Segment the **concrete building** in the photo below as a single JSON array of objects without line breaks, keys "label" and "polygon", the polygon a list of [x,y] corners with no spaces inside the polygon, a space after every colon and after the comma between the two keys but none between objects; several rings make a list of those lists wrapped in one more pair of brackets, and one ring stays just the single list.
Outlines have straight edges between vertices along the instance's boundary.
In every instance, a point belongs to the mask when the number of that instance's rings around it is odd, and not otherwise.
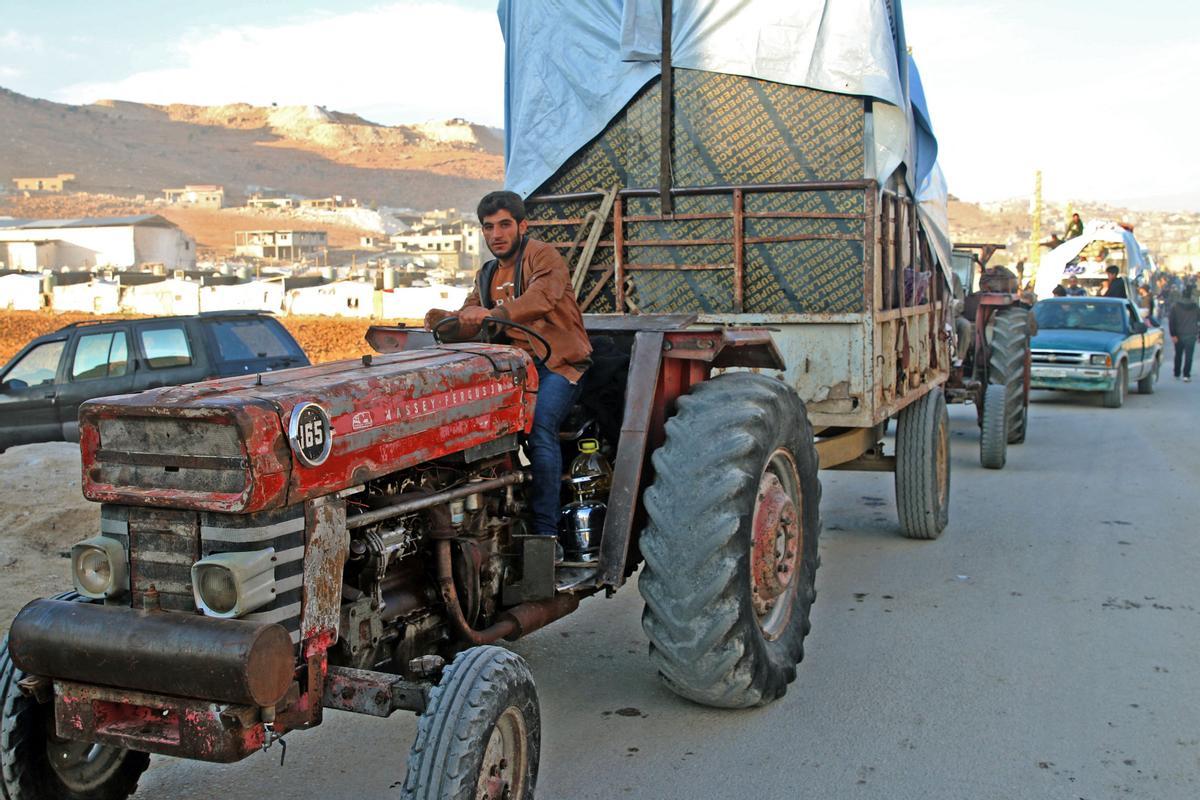
[{"label": "concrete building", "polygon": [[222,186],[216,185],[187,185],[182,188],[174,189],[169,188],[163,190],[167,203],[174,205],[186,205],[201,208],[222,208],[224,204],[224,190]]},{"label": "concrete building", "polygon": [[293,198],[287,197],[271,197],[258,196],[250,198],[247,202],[247,207],[258,209],[291,209],[296,207],[297,203]]},{"label": "concrete building", "polygon": [[286,230],[282,231],[235,231],[235,252],[237,256],[265,259],[282,259],[295,260],[305,258],[313,258],[328,251],[327,233],[323,231]]},{"label": "concrete building", "polygon": [[18,191],[62,192],[66,183],[75,180],[76,175],[67,173],[61,173],[53,177],[42,177],[14,178]]},{"label": "concrete building", "polygon": [[140,216],[26,221],[0,219],[0,262],[10,269],[72,268],[115,267],[133,267],[141,264],[158,263],[169,269],[183,269],[195,267],[195,242],[173,223],[158,215]]},{"label": "concrete building", "polygon": [[332,210],[340,208],[351,208],[358,207],[359,204],[357,199],[344,197],[339,195],[323,198],[304,199],[300,201],[300,208],[306,208]]},{"label": "concrete building", "polygon": [[444,268],[452,270],[471,270],[480,266],[480,255],[484,250],[481,227],[477,224],[464,219],[424,226],[404,234],[392,236],[390,240],[397,252],[437,263]]}]

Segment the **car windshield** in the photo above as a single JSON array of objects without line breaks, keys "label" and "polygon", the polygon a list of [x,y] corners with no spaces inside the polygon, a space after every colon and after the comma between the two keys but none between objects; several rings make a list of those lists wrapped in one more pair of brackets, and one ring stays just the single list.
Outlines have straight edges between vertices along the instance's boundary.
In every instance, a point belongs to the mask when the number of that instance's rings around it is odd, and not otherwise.
[{"label": "car windshield", "polygon": [[1036,304],[1034,311],[1039,329],[1084,329],[1120,333],[1124,332],[1124,308],[1120,303],[1106,302],[1064,302],[1044,301]]},{"label": "car windshield", "polygon": [[213,321],[212,328],[221,359],[225,361],[242,361],[272,358],[284,358],[297,359],[303,356],[296,344],[285,335],[280,327],[266,320],[250,318],[246,319]]}]

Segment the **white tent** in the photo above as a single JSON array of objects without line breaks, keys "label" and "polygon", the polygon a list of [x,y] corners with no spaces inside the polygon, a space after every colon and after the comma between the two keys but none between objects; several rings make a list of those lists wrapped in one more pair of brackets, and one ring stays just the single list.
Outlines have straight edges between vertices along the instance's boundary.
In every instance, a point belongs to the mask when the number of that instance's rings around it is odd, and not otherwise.
[{"label": "white tent", "polygon": [[42,298],[41,291],[42,277],[37,274],[10,274],[0,277],[0,309],[7,310],[39,310],[42,306]]},{"label": "white tent", "polygon": [[383,293],[382,314],[383,319],[414,320],[422,320],[429,309],[436,308],[447,310],[456,310],[460,308],[469,293],[468,288],[445,285],[400,288]]},{"label": "white tent", "polygon": [[101,314],[114,314],[120,311],[120,285],[115,281],[94,279],[87,283],[53,286],[51,296],[51,307],[56,311],[74,311]]},{"label": "white tent", "polygon": [[[1139,277],[1148,266],[1144,250],[1131,232],[1114,222],[1106,220],[1091,220],[1085,226],[1082,234],[1066,241],[1047,254],[1043,255],[1037,270],[1035,293],[1040,299],[1051,296],[1055,287],[1064,282],[1071,274],[1083,281],[1092,281],[1106,278],[1106,265],[1115,264],[1120,267],[1121,275],[1133,280]],[[1099,243],[1109,251],[1105,262],[1099,262],[1091,259],[1075,262],[1082,252],[1092,243]]]},{"label": "white tent", "polygon": [[197,282],[172,278],[158,282],[124,287],[121,298],[121,311],[154,316],[187,315],[197,314],[200,310],[199,295],[200,286]]},{"label": "white tent", "polygon": [[283,305],[287,314],[294,315],[339,316],[368,318],[374,315],[375,290],[373,285],[359,281],[346,280],[333,282],[317,286],[289,290]]},{"label": "white tent", "polygon": [[280,312],[283,308],[285,292],[282,280],[257,280],[244,283],[227,285],[205,286],[200,291],[200,307],[202,311],[233,310],[259,310],[271,312]]}]

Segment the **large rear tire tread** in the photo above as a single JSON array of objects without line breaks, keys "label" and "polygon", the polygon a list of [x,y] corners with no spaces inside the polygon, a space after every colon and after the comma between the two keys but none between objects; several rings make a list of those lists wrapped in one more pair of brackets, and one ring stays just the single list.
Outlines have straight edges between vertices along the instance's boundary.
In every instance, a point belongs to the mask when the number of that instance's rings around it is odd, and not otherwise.
[{"label": "large rear tire tread", "polygon": [[[731,373],[706,381],[678,400],[677,412],[666,424],[666,442],[652,455],[656,478],[643,497],[649,521],[639,540],[645,563],[638,584],[645,603],[642,624],[650,641],[649,658],[670,690],[686,698],[711,707],[741,708],[765,705],[782,696],[795,678],[814,601],[820,527],[818,461],[804,405],[793,389],[777,379],[748,373]],[[779,602],[789,603],[781,628],[769,638],[760,625],[752,597],[751,558],[756,501],[766,469],[782,450],[794,465],[795,491],[792,495],[802,536],[795,557],[796,569]]]},{"label": "large rear tire tread", "polygon": [[475,794],[489,737],[506,709],[516,707],[527,727],[528,764],[524,792],[511,800],[533,800],[537,775],[540,746],[540,711],[532,675],[526,662],[518,655],[501,647],[488,645],[470,648],[458,654],[450,665],[446,667],[437,686],[432,690],[427,709],[419,719],[417,736],[410,751],[406,776],[401,795],[402,800],[470,800]]},{"label": "large rear tire tread", "polygon": [[1006,406],[1006,415],[1008,419],[1008,444],[1019,444],[1025,440],[1028,426],[1028,392],[1025,382],[1025,367],[1030,351],[1030,336],[1029,313],[1024,307],[1014,306],[997,311],[993,318],[992,334],[989,358],[989,383],[1005,386],[1007,395]]},{"label": "large rear tire tread", "polygon": [[998,383],[986,386],[980,440],[980,460],[983,467],[989,469],[1001,469],[1005,466],[1008,437],[1007,424],[1009,420],[1006,414],[1006,387]]},{"label": "large rear tire tread", "polygon": [[[53,725],[52,708],[49,704],[40,704],[20,691],[17,684],[25,675],[12,662],[8,649],[8,639],[6,635],[0,647],[0,773],[0,799],[5,800],[123,800],[135,793],[141,774],[149,767],[149,754],[137,751],[115,751],[123,754],[103,782],[85,792],[80,792],[65,784],[50,764],[46,746],[48,727]],[[57,595],[54,599],[78,602],[90,602],[73,591]]]},{"label": "large rear tire tread", "polygon": [[[895,489],[901,532],[906,538],[927,540],[938,539],[948,523],[950,486],[949,441],[949,419],[942,388],[936,388],[901,410],[897,420]],[[945,487],[939,487],[939,472],[944,473]],[[947,463],[938,464],[943,457]]]}]

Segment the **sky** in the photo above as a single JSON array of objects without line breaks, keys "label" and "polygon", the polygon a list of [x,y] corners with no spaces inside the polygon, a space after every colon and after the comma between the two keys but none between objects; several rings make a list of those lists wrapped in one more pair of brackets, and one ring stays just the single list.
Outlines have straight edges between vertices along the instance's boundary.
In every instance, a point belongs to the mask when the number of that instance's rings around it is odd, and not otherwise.
[{"label": "sky", "polygon": [[[991,201],[1029,195],[1040,168],[1047,199],[1096,201],[1153,208],[1200,210],[1200,158],[1196,157],[1200,112],[1194,98],[1200,73],[1200,3],[1188,0],[904,0],[905,29],[923,78],[950,192],[966,200]],[[157,103],[317,104],[390,125],[456,117],[499,127],[503,119],[503,48],[493,0],[211,0],[200,3],[175,0],[0,0],[0,87],[58,102],[86,103],[105,98]]]}]

